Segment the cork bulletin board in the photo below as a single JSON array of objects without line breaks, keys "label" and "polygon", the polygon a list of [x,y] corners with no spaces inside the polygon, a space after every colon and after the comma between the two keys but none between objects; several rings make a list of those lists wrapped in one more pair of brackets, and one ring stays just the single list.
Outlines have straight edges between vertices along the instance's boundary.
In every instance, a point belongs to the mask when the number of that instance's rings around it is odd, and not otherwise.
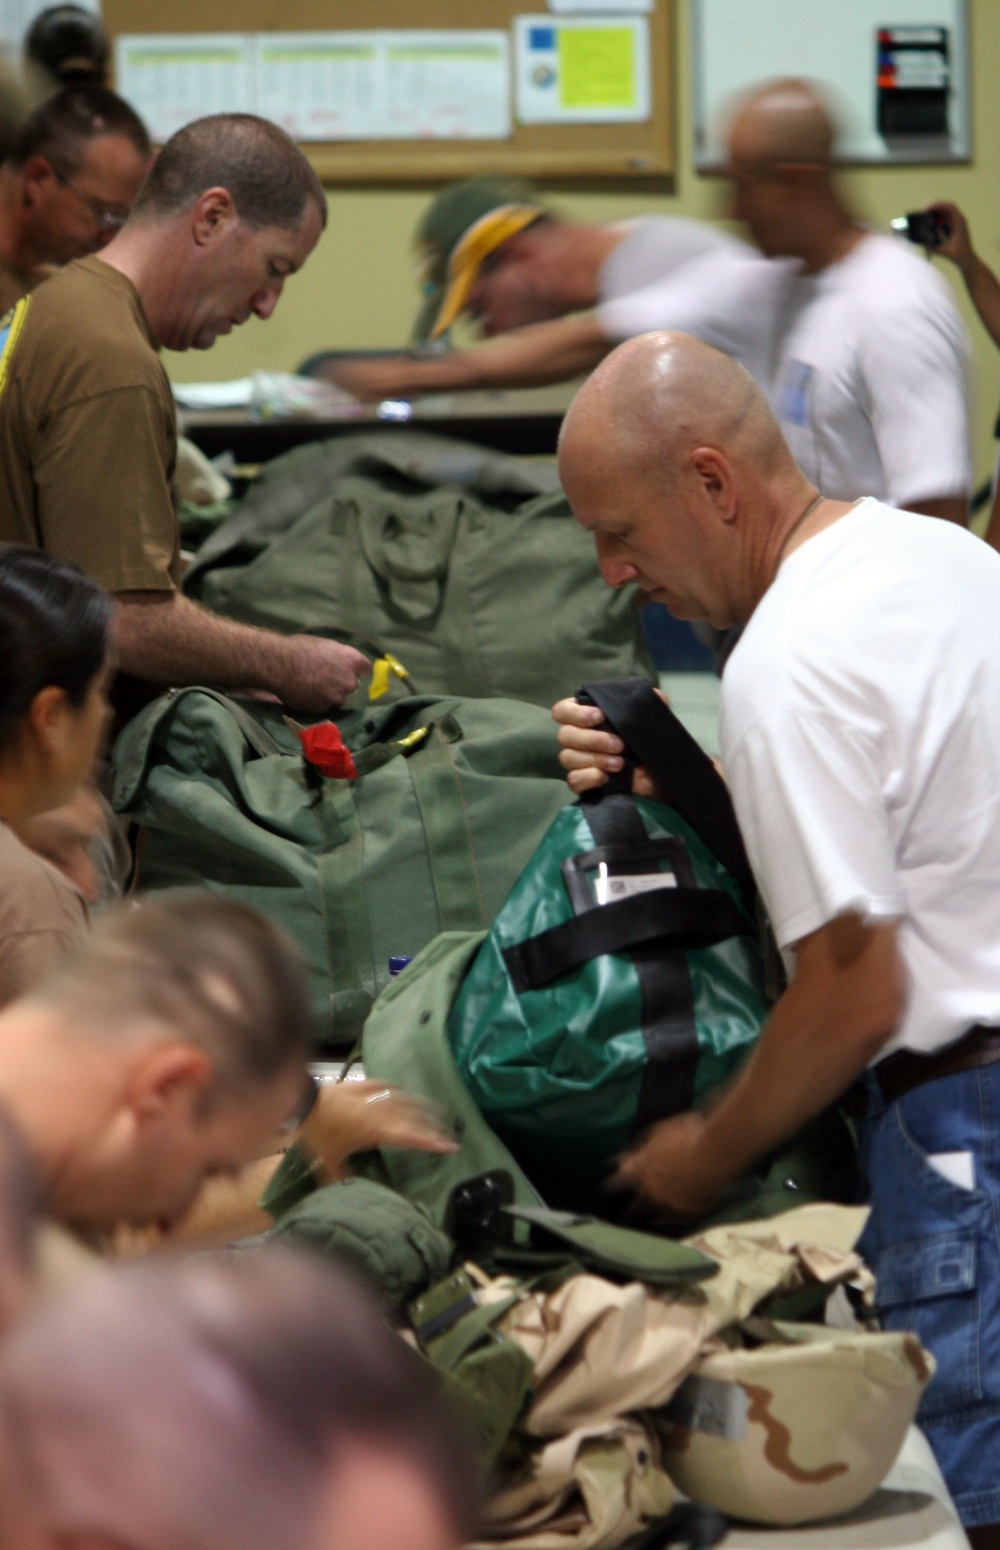
[{"label": "cork bulletin board", "polygon": [[[675,147],[673,113],[674,47],[673,0],[648,0],[649,112],[630,122],[526,123],[514,115],[511,135],[503,138],[302,140],[308,155],[324,181],[330,185],[439,183],[490,171],[554,181],[602,180],[662,183],[673,175]],[[512,34],[515,18],[529,13],[540,18],[546,2],[514,4],[512,0],[478,0],[473,10],[465,0],[196,0],[103,0],[102,12],[112,37],[142,34],[247,34],[432,29],[501,29]]]}]

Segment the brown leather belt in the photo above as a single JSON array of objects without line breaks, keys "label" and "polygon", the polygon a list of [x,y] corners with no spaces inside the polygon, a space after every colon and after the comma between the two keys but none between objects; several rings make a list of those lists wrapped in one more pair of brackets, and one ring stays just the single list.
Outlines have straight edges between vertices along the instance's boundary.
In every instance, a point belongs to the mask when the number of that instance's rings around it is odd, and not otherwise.
[{"label": "brown leather belt", "polygon": [[969,1069],[986,1066],[1000,1061],[1000,1028],[981,1025],[976,1025],[957,1041],[936,1052],[919,1054],[906,1050],[896,1052],[875,1065],[871,1071],[887,1104],[894,1102],[910,1091],[930,1081]]}]

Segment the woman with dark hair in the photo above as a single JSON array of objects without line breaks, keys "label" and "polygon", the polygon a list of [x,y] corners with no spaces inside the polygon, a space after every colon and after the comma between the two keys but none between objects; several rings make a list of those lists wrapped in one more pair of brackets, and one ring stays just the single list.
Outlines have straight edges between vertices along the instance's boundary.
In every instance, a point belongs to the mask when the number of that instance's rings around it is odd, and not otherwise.
[{"label": "woman with dark hair", "polygon": [[35,982],[64,950],[87,934],[87,911],[84,899],[66,876],[24,843],[17,832],[43,814],[61,807],[75,797],[93,770],[107,715],[109,597],[73,566],[32,549],[0,547],[0,1005],[6,1004]]}]

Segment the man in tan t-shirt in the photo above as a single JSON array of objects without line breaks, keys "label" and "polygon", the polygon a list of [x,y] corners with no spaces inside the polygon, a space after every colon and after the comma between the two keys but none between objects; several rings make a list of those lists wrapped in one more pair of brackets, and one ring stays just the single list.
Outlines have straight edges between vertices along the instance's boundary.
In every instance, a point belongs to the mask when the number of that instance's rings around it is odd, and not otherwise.
[{"label": "man in tan t-shirt", "polygon": [[297,145],[275,125],[249,115],[220,115],[198,121],[173,136],[158,156],[128,223],[101,254],[72,264],[19,304],[0,326],[0,540],[29,544],[74,562],[116,597],[113,642],[121,669],[152,684],[214,683],[222,687],[264,689],[303,712],[321,713],[351,692],[368,665],[360,652],[313,636],[280,636],[215,617],[180,595],[177,523],[170,488],[176,454],[176,424],[172,392],[157,350],[205,349],[251,316],[270,317],[288,277],[304,264],[325,225],[326,205],[321,185]]},{"label": "man in tan t-shirt", "polygon": [[146,175],[153,149],[141,120],[121,98],[102,88],[78,85],[54,94],[26,120],[0,170],[0,315],[4,314],[56,267],[104,247],[124,224]]}]

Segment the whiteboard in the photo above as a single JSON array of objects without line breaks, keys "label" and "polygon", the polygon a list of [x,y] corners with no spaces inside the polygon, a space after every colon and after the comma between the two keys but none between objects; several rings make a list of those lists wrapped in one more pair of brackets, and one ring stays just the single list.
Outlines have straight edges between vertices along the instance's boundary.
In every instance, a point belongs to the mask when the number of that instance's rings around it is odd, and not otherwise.
[{"label": "whiteboard", "polygon": [[[731,98],[760,82],[786,75],[808,77],[829,87],[844,129],[837,148],[840,159],[856,163],[942,162],[968,159],[971,153],[969,120],[969,29],[967,0],[693,0],[693,59],[696,165],[702,170],[720,167],[724,157],[718,134],[720,121]],[[876,111],[876,33],[881,26],[945,26],[949,32],[952,85],[948,108],[948,130],[946,138],[910,143],[888,142],[878,133]]]}]

